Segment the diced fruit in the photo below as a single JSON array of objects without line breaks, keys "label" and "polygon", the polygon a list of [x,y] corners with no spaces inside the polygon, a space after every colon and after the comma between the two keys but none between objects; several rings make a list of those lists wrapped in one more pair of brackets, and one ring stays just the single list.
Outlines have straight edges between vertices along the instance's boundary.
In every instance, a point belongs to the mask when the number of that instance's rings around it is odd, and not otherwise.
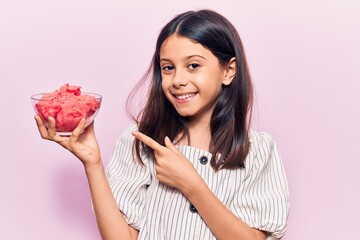
[{"label": "diced fruit", "polygon": [[54,118],[56,122],[56,128],[58,132],[69,132],[73,131],[78,124],[82,118],[86,118],[90,116],[95,113],[100,106],[100,101],[95,99],[95,97],[88,95],[81,95],[80,86],[71,86],[68,84],[66,84],[62,86],[61,85],[60,89],[50,93],[44,94],[39,102],[35,106],[39,114],[45,122],[48,118],[50,116]]}]

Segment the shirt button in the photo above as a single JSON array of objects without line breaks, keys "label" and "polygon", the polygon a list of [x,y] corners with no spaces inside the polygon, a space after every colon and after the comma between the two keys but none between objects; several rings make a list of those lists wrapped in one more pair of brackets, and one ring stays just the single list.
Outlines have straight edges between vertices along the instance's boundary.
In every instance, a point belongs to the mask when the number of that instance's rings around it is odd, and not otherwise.
[{"label": "shirt button", "polygon": [[190,205],[190,209],[189,207],[190,211],[190,212],[195,213],[197,213],[197,209],[191,204]]},{"label": "shirt button", "polygon": [[199,159],[199,160],[202,165],[206,165],[208,162],[208,158],[205,156],[201,156]]}]

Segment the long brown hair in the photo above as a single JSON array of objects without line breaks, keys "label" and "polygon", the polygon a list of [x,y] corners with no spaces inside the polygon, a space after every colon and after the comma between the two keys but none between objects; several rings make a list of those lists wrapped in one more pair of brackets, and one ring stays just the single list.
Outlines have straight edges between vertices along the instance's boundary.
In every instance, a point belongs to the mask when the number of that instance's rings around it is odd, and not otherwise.
[{"label": "long brown hair", "polygon": [[[231,58],[235,57],[237,66],[236,75],[231,84],[227,86],[223,85],[215,106],[210,122],[211,138],[209,150],[212,154],[211,165],[216,171],[220,169],[232,169],[244,167],[244,162],[249,150],[249,133],[253,96],[253,88],[244,51],[241,40],[235,27],[223,16],[211,10],[188,11],[178,15],[167,24],[161,31],[157,39],[156,48],[151,64],[147,72],[128,97],[127,106],[129,112],[134,97],[146,80],[151,80],[146,105],[136,117],[130,113],[138,125],[138,130],[163,145],[166,136],[173,140],[181,134],[182,138],[189,137],[186,117],[180,116],[165,96],[161,86],[160,49],[163,42],[171,35],[175,33],[193,40],[209,50],[216,56],[222,66],[228,64]],[[135,140],[134,147],[138,160],[143,153],[153,155],[152,150],[140,141]]]}]

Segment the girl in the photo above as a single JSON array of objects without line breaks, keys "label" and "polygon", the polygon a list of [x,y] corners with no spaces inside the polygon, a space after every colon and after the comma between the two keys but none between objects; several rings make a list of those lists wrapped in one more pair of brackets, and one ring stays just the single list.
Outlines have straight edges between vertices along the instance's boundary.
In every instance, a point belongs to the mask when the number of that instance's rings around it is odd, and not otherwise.
[{"label": "girl", "polygon": [[70,151],[82,161],[89,183],[95,214],[102,239],[152,239],[156,240],[221,239],[239,240],[266,239],[279,239],[284,235],[288,211],[288,188],[283,168],[275,142],[267,133],[258,133],[249,129],[252,101],[252,86],[244,52],[241,41],[236,30],[230,22],[218,13],[208,10],[202,10],[195,12],[186,12],[177,16],[162,29],[158,38],[151,66],[145,79],[151,79],[150,91],[146,105],[134,124],[120,137],[106,172],[103,168],[99,148],[95,137],[93,124],[83,131],[85,120],[81,121],[70,137],[61,137],[55,133],[55,120],[50,118],[50,127],[46,128],[39,117],[35,116],[40,134],[43,138],[57,142]]}]

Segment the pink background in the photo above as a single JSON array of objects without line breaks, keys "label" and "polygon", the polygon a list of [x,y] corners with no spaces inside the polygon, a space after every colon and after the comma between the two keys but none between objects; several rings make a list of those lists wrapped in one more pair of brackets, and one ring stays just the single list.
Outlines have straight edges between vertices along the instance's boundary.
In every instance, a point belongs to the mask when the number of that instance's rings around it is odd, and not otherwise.
[{"label": "pink background", "polygon": [[359,239],[360,194],[358,189],[360,161],[359,147],[360,99],[360,2],[356,0],[334,0],[212,1],[155,1],[76,0],[48,1],[12,0],[0,2],[0,73],[1,87],[0,228],[0,239],[42,239],[95,240],[99,238],[91,210],[88,187],[82,167],[77,159],[57,145],[40,139],[33,118],[34,113],[30,103],[30,94],[54,90],[66,82],[83,86],[83,90],[101,93],[104,97],[102,107],[96,119],[96,129],[104,161],[108,161],[118,136],[129,123],[124,108],[125,99],[131,88],[144,72],[149,64],[157,35],[161,27],[177,13],[190,9],[211,8],[225,15],[238,28],[244,43],[257,93],[257,104],[253,128],[271,133],[278,142],[287,174],[291,193],[291,209],[286,240],[323,239]]}]

